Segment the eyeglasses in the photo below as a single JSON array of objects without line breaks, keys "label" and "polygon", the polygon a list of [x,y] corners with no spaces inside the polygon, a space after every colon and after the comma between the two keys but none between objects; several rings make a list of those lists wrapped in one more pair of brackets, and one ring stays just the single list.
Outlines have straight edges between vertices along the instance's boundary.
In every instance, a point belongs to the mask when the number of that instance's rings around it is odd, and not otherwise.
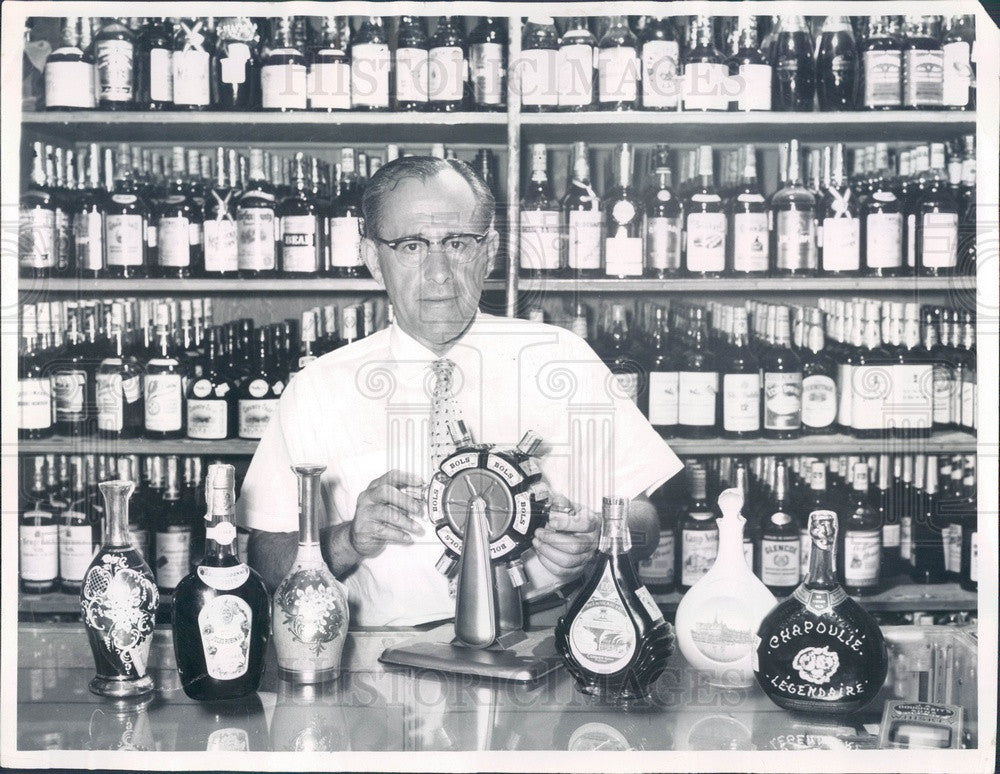
[{"label": "eyeglasses", "polygon": [[387,240],[371,235],[373,240],[390,248],[402,264],[412,268],[421,264],[429,254],[432,245],[438,245],[449,260],[462,264],[471,262],[476,256],[479,248],[490,232],[481,234],[465,233],[449,234],[438,240],[429,240],[419,236],[406,236],[393,240]]}]

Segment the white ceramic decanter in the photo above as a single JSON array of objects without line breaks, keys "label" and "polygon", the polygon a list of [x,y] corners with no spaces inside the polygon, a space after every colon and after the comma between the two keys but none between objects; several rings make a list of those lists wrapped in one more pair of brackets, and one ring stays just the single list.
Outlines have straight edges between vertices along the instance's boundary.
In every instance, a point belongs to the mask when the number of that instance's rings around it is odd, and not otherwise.
[{"label": "white ceramic decanter", "polygon": [[719,531],[719,550],[714,565],[683,597],[678,607],[675,622],[677,644],[685,658],[694,668],[706,672],[710,685],[730,688],[751,686],[754,681],[752,661],[757,631],[761,621],[776,604],[776,598],[753,573],[745,560],[742,542],[745,519],[741,514],[743,496],[739,489],[729,488],[719,495],[718,502],[722,517],[717,520]]}]

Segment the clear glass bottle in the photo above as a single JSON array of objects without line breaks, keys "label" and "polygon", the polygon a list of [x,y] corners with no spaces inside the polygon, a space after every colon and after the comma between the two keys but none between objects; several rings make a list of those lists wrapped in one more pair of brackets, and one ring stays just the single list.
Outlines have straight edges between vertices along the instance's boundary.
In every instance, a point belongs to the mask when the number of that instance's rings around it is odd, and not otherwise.
[{"label": "clear glass bottle", "polygon": [[815,207],[815,196],[802,182],[800,170],[800,150],[798,140],[793,140],[780,146],[783,178],[781,188],[772,195],[770,205],[774,234],[775,273],[781,276],[811,276],[817,270]]}]

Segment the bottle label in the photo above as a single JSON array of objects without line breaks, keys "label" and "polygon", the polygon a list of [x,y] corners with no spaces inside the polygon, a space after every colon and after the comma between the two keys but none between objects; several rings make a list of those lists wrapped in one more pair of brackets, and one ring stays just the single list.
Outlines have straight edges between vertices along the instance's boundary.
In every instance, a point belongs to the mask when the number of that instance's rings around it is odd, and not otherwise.
[{"label": "bottle label", "polygon": [[277,228],[274,212],[271,208],[240,208],[237,213],[238,259],[239,270],[266,271],[275,269],[275,236]]},{"label": "bottle label", "polygon": [[816,233],[815,222],[811,212],[799,210],[778,211],[776,219],[776,268],[791,270],[817,269],[816,253]]},{"label": "bottle label", "polygon": [[234,272],[239,269],[237,223],[229,218],[206,220],[203,225],[204,233],[204,248],[205,270],[211,272]]},{"label": "bottle label", "polygon": [[831,377],[824,375],[811,375],[804,378],[802,384],[802,424],[807,427],[819,429],[831,427],[837,417],[838,405],[836,384]]},{"label": "bottle label", "polygon": [[[126,40],[103,40],[95,43],[95,55],[97,74],[98,98],[105,101],[120,102],[131,102],[133,97],[133,61],[134,51],[132,43]],[[77,89],[81,84],[77,83]]]},{"label": "bottle label", "polygon": [[170,432],[182,430],[183,402],[183,386],[181,374],[147,374],[143,379],[145,404],[144,411],[144,425],[147,430],[159,432]]},{"label": "bottle label", "polygon": [[[124,414],[122,377],[120,373],[98,373],[95,380],[96,388],[97,422],[99,430],[117,432],[122,430],[124,422]],[[138,377],[134,377],[129,381],[138,381]]]},{"label": "bottle label", "polygon": [[559,254],[559,212],[555,210],[525,210],[521,212],[520,233],[520,265],[529,270],[555,270],[560,267]]},{"label": "bottle label", "polygon": [[105,218],[105,242],[107,253],[107,265],[112,266],[141,266],[144,262],[146,242],[145,221],[142,215],[126,214],[122,215],[108,214]]},{"label": "bottle label", "polygon": [[672,426],[677,425],[679,408],[678,400],[679,382],[679,373],[674,371],[651,371],[649,375],[649,397],[648,420],[653,427]]},{"label": "bottle label", "polygon": [[233,680],[244,675],[247,671],[252,625],[252,613],[246,601],[238,596],[226,594],[211,598],[198,614],[198,623],[208,675],[217,680]]},{"label": "bottle label", "polygon": [[800,551],[801,547],[799,535],[763,537],[761,541],[761,580],[765,585],[775,587],[796,587],[800,581],[801,563]]},{"label": "bottle label", "polygon": [[[557,80],[558,74],[558,58],[557,51],[550,49],[532,49],[522,51],[519,64],[521,79],[521,101],[523,106],[555,106],[559,104],[573,104],[561,102]],[[586,102],[575,104],[590,104],[592,97],[588,91]],[[593,69],[593,58],[589,62],[589,68]],[[582,93],[574,90],[574,94]]]},{"label": "bottle label", "polygon": [[635,628],[612,577],[610,565],[606,563],[601,579],[570,625],[568,641],[571,651],[580,665],[589,671],[602,675],[612,674],[625,668],[631,661],[638,647]]},{"label": "bottle label", "polygon": [[590,105],[593,100],[594,66],[596,57],[595,50],[591,45],[581,43],[562,46],[558,51],[556,56],[558,75],[558,105],[566,107],[577,107]]},{"label": "bottle label", "polygon": [[[59,527],[59,574],[64,581],[73,582],[81,582],[90,564],[94,554],[93,531],[90,525],[72,525],[64,524]],[[79,518],[85,515],[74,512],[67,512],[67,517],[71,514]]]},{"label": "bottle label", "polygon": [[291,272],[316,273],[319,269],[319,254],[317,234],[317,218],[312,215],[289,215],[281,217],[282,246],[282,271]]},{"label": "bottle label", "polygon": [[252,399],[240,399],[238,405],[238,434],[240,438],[257,439],[262,437],[269,421],[275,412],[279,400],[273,399],[256,400]]},{"label": "bottle label", "polygon": [[838,364],[838,374],[837,378],[838,388],[838,401],[837,420],[840,425],[845,428],[853,426],[853,366],[846,364]]},{"label": "bottle label", "polygon": [[823,222],[822,237],[822,248],[823,269],[827,271],[857,271],[860,267],[860,231],[858,218],[825,218]]},{"label": "bottle label", "polygon": [[361,254],[361,241],[362,219],[355,216],[347,216],[343,217],[332,217],[329,221],[331,248],[331,265],[337,267],[359,267],[363,265]]},{"label": "bottle label", "polygon": [[643,273],[643,253],[642,238],[626,236],[626,229],[622,225],[617,236],[605,238],[605,273],[609,276],[631,277],[641,277]]},{"label": "bottle label", "polygon": [[682,227],[681,218],[653,217],[648,217],[646,224],[646,252],[650,268],[661,270],[673,271],[681,269]]},{"label": "bottle label", "polygon": [[430,66],[428,51],[424,49],[414,48],[398,48],[395,53],[396,63],[396,101],[428,102],[428,71]]},{"label": "bottle label", "polygon": [[310,66],[307,75],[307,94],[310,108],[317,109],[350,110],[351,106],[351,73],[350,64],[344,60],[335,62],[316,62]]},{"label": "bottle label", "polygon": [[912,365],[902,364],[894,364],[891,368],[891,390],[884,407],[886,426],[915,429],[922,428],[930,428],[933,420],[933,366],[929,364]]},{"label": "bottle label", "polygon": [[971,53],[969,43],[962,41],[946,43],[943,47],[943,104],[950,107],[966,107],[969,103],[969,93],[972,81]]},{"label": "bottle label", "polygon": [[189,529],[183,528],[169,531],[157,531],[156,536],[156,553],[155,560],[157,585],[162,588],[173,589],[189,573],[191,533]]},{"label": "bottle label", "polygon": [[40,430],[50,428],[52,424],[52,385],[49,378],[24,378],[18,380],[18,391],[19,429],[28,430]]},{"label": "bottle label", "polygon": [[173,103],[180,105],[188,105],[207,106],[210,102],[209,74],[210,68],[210,57],[207,51],[192,49],[181,51],[174,51],[171,58],[173,85]]},{"label": "bottle label", "polygon": [[490,105],[497,106],[503,103],[503,79],[504,75],[503,52],[503,46],[498,43],[487,42],[472,45],[470,49],[470,71],[474,100],[477,105]]},{"label": "bottle label", "polygon": [[883,548],[899,548],[901,537],[901,527],[899,523],[890,524],[886,523],[882,525],[881,535]]},{"label": "bottle label", "polygon": [[696,213],[687,216],[687,239],[686,249],[688,270],[695,272],[722,272],[725,268],[726,217],[724,213]]},{"label": "bottle label", "polygon": [[570,269],[591,270],[599,269],[601,264],[601,211],[596,210],[573,210],[569,212],[568,225],[568,265]]},{"label": "bottle label", "polygon": [[683,77],[683,110],[727,110],[730,98],[726,88],[729,80],[729,73],[727,65],[720,63],[689,63],[684,66]]},{"label": "bottle label", "polygon": [[93,89],[88,87],[94,82],[93,66],[85,61],[72,61],[68,62],[48,62],[45,66],[45,102],[47,107],[67,107],[85,109],[93,109],[95,105]]},{"label": "bottle label", "polygon": [[599,99],[600,103],[634,102],[638,95],[638,83],[640,75],[640,62],[633,48],[626,46],[598,49],[598,85]]},{"label": "bottle label", "polygon": [[961,524],[950,524],[942,533],[942,539],[944,542],[945,566],[946,572],[960,573],[961,567],[962,529]]},{"label": "bottle label", "polygon": [[845,532],[844,545],[844,573],[845,585],[851,586],[868,587],[877,586],[879,579],[879,573],[881,558],[881,536],[879,530],[861,531],[853,531],[849,530]]},{"label": "bottle label", "polygon": [[432,48],[429,53],[429,99],[439,101],[461,101],[463,97],[465,84],[467,80],[467,72],[468,64],[461,47],[451,46]]},{"label": "bottle label", "polygon": [[736,82],[731,90],[738,94],[737,100],[737,110],[742,111],[771,111],[771,95],[772,69],[770,65],[764,64],[740,64],[739,73],[735,78]]},{"label": "bottle label", "polygon": [[173,102],[173,74],[172,51],[162,48],[156,48],[149,51],[150,99],[157,102]]},{"label": "bottle label", "polygon": [[84,211],[74,215],[72,228],[76,261],[79,268],[90,271],[97,271],[103,268],[104,262],[103,227],[103,219],[100,212]]},{"label": "bottle label", "polygon": [[913,554],[912,549],[912,516],[902,515],[900,522],[900,553],[901,559],[909,563],[912,563]]},{"label": "bottle label", "polygon": [[694,372],[680,371],[678,384],[679,406],[683,406],[683,411],[679,411],[679,424],[685,426],[696,426],[701,427],[714,426],[716,421],[716,404],[718,388],[718,372]]},{"label": "bottle label", "polygon": [[67,369],[56,372],[53,379],[53,388],[57,420],[72,421],[81,419],[84,415],[86,390],[87,373],[82,370]]},{"label": "bottle label", "polygon": [[717,529],[705,530],[696,530],[682,529],[682,556],[681,583],[685,586],[692,586],[705,575],[714,564],[718,553],[719,541],[719,534]]},{"label": "bottle label", "polygon": [[901,101],[902,51],[867,51],[863,53],[864,82],[863,103],[865,107],[900,107]]},{"label": "bottle label", "polygon": [[191,262],[189,231],[190,221],[184,217],[160,217],[157,227],[159,251],[158,260],[160,265],[166,267],[189,267]]},{"label": "bottle label", "polygon": [[654,623],[665,619],[663,615],[647,588],[643,585],[638,587],[635,592],[636,597],[640,602],[648,615]]},{"label": "bottle label", "polygon": [[[248,44],[241,42],[229,42],[222,51],[217,52],[222,55],[219,60],[220,66],[220,81],[228,85],[237,87],[247,81],[247,63],[252,56]],[[237,92],[234,87],[233,92]]]},{"label": "bottle label", "polygon": [[954,213],[942,213],[924,213],[922,221],[922,246],[920,258],[921,266],[936,268],[955,268],[957,261],[958,224],[958,215]]},{"label": "bottle label", "polygon": [[376,108],[389,108],[389,77],[391,66],[391,59],[388,45],[384,43],[356,43],[351,48],[351,89],[352,105]]},{"label": "bottle label", "polygon": [[899,213],[874,213],[867,216],[866,223],[866,243],[865,258],[867,266],[871,268],[896,268],[902,266],[903,216]]},{"label": "bottle label", "polygon": [[265,65],[261,68],[261,83],[262,105],[263,109],[305,109],[307,105],[307,98],[308,88],[306,68],[304,64],[288,63]]},{"label": "bottle label", "polygon": [[978,582],[978,532],[972,532],[970,540],[969,577],[972,582]]},{"label": "bottle label", "polygon": [[887,366],[854,366],[851,370],[852,402],[851,425],[855,430],[874,430],[883,428],[884,404],[891,390],[891,377]]},{"label": "bottle label", "polygon": [[802,398],[803,382],[801,372],[764,372],[764,429],[769,430],[792,430],[800,428],[802,423]]},{"label": "bottle label", "polygon": [[766,272],[769,267],[769,240],[768,219],[766,213],[737,213],[734,217],[733,250],[733,267],[736,272]]},{"label": "bottle label", "polygon": [[943,363],[933,365],[933,424],[947,425],[951,423],[952,419],[951,409],[952,395],[954,388],[954,376],[950,366]]},{"label": "bottle label", "polygon": [[[961,390],[961,426],[968,430],[973,430],[977,427],[976,414],[976,383],[968,378],[967,378],[963,380]],[[966,377],[970,375],[968,369],[966,369]]]},{"label": "bottle label", "polygon": [[904,105],[916,107],[940,107],[943,103],[944,55],[943,50],[925,50],[911,49],[905,53]]},{"label": "bottle label", "polygon": [[659,531],[659,541],[656,548],[651,556],[639,564],[640,575],[644,583],[651,585],[670,585],[674,583],[675,569],[675,534],[673,528]]},{"label": "bottle label", "polygon": [[[20,578],[29,581],[52,581],[58,576],[58,531],[55,523],[41,526],[19,525],[19,542]],[[30,518],[37,512],[25,512],[25,518]],[[51,518],[51,514],[45,513],[45,518]]]},{"label": "bottle label", "polygon": [[644,108],[676,109],[679,95],[679,86],[677,82],[677,65],[679,58],[679,46],[676,41],[652,40],[643,44],[641,56],[642,72],[642,103]]},{"label": "bottle label", "polygon": [[213,567],[201,565],[197,568],[197,573],[202,582],[211,588],[222,591],[231,591],[243,585],[250,576],[250,569],[246,564],[242,563],[234,566],[226,567]]},{"label": "bottle label", "polygon": [[19,212],[19,263],[22,268],[53,268],[56,264],[56,249],[55,214],[53,210],[38,208],[21,208]]},{"label": "bottle label", "polygon": [[724,374],[723,379],[723,429],[728,432],[752,432],[760,430],[760,377],[758,373],[748,374]]},{"label": "bottle label", "polygon": [[227,438],[229,434],[228,421],[228,403],[224,400],[205,400],[192,398],[187,401],[187,436],[194,439],[217,440]]}]

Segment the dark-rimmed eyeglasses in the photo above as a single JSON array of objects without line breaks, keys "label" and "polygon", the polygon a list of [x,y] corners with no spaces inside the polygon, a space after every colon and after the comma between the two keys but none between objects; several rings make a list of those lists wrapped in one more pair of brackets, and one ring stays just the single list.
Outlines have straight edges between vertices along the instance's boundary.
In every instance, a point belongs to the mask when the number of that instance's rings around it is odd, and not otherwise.
[{"label": "dark-rimmed eyeglasses", "polygon": [[448,259],[457,263],[469,263],[477,256],[479,247],[490,233],[486,232],[481,234],[469,233],[448,234],[439,240],[429,240],[420,236],[405,236],[390,241],[374,236],[370,236],[374,241],[390,248],[403,265],[414,267],[420,265],[430,252],[432,245],[438,245]]}]

